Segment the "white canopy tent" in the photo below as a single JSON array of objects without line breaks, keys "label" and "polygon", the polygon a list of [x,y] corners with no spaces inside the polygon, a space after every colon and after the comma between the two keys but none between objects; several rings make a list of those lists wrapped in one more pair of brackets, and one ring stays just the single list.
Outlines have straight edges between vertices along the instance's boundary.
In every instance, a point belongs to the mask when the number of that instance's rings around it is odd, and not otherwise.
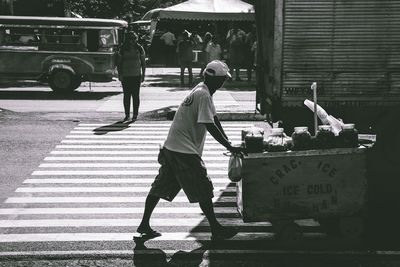
[{"label": "white canopy tent", "polygon": [[254,21],[255,19],[253,6],[240,0],[188,0],[188,1],[163,9],[154,9],[145,14],[142,20],[146,21],[153,20],[162,19],[185,20],[197,20],[220,21]]}]

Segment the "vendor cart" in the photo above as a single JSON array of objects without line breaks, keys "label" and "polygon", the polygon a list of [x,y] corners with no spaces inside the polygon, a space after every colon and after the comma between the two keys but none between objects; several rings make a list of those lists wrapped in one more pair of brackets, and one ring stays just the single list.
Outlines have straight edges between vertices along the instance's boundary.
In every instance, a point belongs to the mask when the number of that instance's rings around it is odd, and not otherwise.
[{"label": "vendor cart", "polygon": [[342,235],[353,237],[358,237],[363,233],[367,203],[367,178],[366,157],[367,147],[344,148],[298,151],[251,153],[243,158],[242,179],[237,184],[237,203],[239,212],[245,222],[259,222],[268,221],[272,223],[278,239],[289,240],[296,239],[301,236],[300,228],[293,220],[312,218],[319,222],[328,232],[336,232]]}]

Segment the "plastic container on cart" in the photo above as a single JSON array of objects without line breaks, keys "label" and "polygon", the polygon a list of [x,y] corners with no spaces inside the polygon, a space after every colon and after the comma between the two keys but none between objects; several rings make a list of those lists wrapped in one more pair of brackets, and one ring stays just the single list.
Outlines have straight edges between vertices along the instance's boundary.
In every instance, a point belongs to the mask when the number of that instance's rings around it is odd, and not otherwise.
[{"label": "plastic container on cart", "polygon": [[271,133],[267,138],[266,141],[267,145],[266,146],[268,152],[280,152],[285,151],[287,150],[286,141],[284,134],[284,129],[282,128],[272,128]]},{"label": "plastic container on cart", "polygon": [[262,128],[260,131],[259,128],[251,128],[249,132],[244,136],[245,145],[247,153],[259,153],[263,152],[263,142],[264,138]]},{"label": "plastic container on cart", "polygon": [[262,135],[263,137],[264,133],[264,130],[262,128],[256,127],[250,127],[252,128],[242,129],[241,134],[241,140],[244,141],[245,141],[245,139],[246,135],[250,134],[257,135]]},{"label": "plastic container on cart", "polygon": [[318,130],[315,141],[316,145],[316,148],[321,149],[335,148],[335,143],[336,141],[334,133],[332,131],[332,127],[328,125],[320,125],[322,126],[318,126]]},{"label": "plastic container on cart", "polygon": [[293,147],[292,145],[292,150],[308,150],[312,148],[312,144],[311,135],[309,131],[308,132],[308,127],[294,127],[294,131],[292,135],[292,141]]},{"label": "plastic container on cart", "polygon": [[358,132],[355,127],[355,124],[351,123],[347,124],[343,124],[342,129],[339,133],[338,142],[338,146],[344,148],[352,148],[358,147],[359,144],[358,139]]}]

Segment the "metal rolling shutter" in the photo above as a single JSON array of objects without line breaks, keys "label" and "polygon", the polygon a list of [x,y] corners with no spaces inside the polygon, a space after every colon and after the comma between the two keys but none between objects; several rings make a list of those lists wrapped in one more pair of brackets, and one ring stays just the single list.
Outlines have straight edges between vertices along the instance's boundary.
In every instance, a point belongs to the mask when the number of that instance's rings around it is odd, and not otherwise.
[{"label": "metal rolling shutter", "polygon": [[301,105],[302,101],[311,95],[310,86],[313,81],[317,81],[320,89],[319,93],[321,101],[325,101],[327,105],[341,102],[342,106],[351,105],[382,105],[400,103],[400,1],[389,0],[286,0],[284,10],[284,27],[282,79],[282,100],[285,105]]}]

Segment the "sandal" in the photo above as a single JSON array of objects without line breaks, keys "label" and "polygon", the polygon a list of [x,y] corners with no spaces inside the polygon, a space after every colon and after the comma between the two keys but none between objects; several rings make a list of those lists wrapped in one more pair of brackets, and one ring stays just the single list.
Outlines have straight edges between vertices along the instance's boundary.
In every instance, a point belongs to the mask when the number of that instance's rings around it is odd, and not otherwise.
[{"label": "sandal", "polygon": [[229,239],[236,235],[238,232],[235,228],[231,228],[223,227],[223,228],[216,232],[212,234],[211,239],[211,241],[220,241],[224,240]]},{"label": "sandal", "polygon": [[138,228],[137,232],[141,235],[138,237],[133,237],[135,238],[142,239],[146,240],[155,238],[161,236],[161,233],[158,232],[152,229],[143,230],[139,230]]}]

